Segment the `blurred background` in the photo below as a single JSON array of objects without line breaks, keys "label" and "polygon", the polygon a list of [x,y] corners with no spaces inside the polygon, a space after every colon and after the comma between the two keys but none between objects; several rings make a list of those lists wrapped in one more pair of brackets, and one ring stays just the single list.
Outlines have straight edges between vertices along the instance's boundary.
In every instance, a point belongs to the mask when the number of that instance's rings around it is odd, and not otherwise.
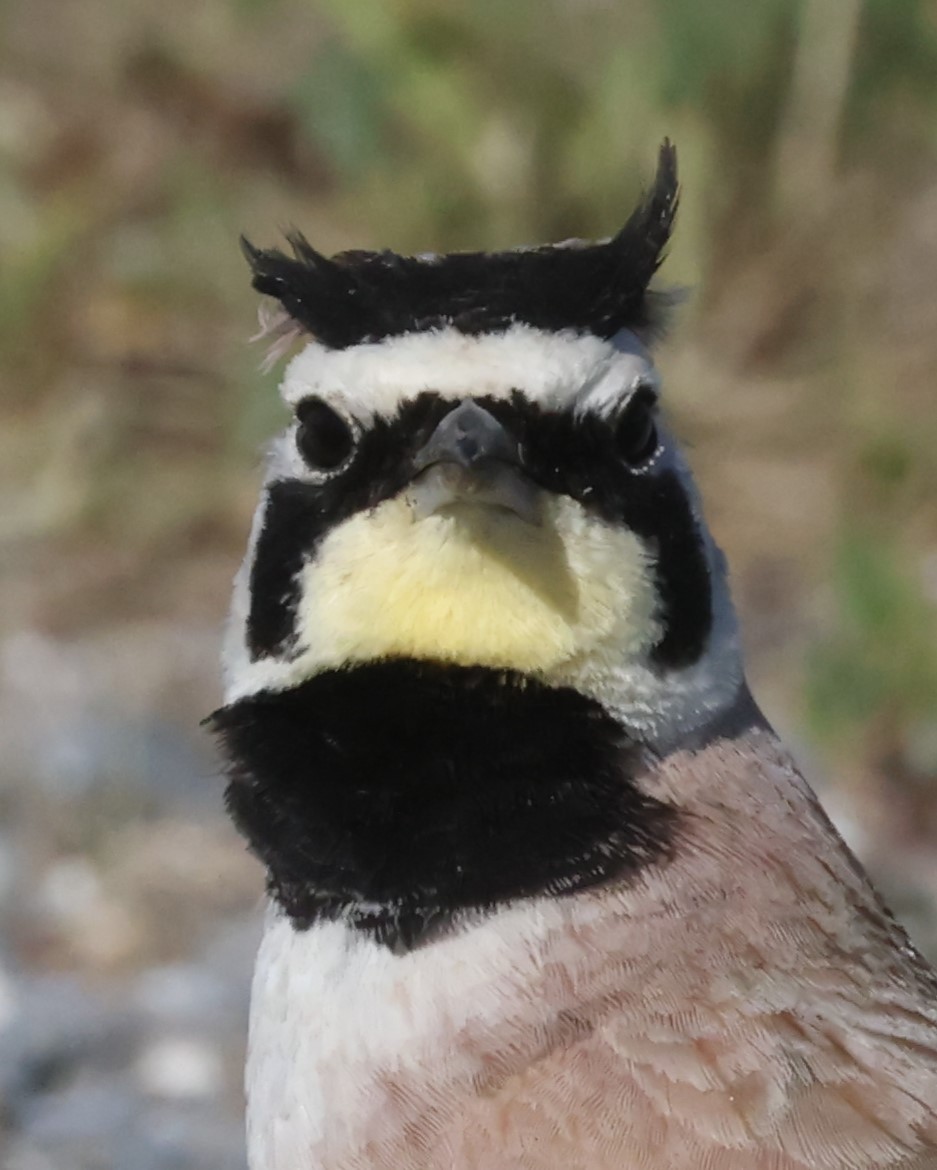
[{"label": "blurred background", "polygon": [[0,559],[0,1164],[7,1170],[241,1170],[240,1081],[250,965],[257,936],[262,875],[222,816],[222,777],[199,720],[216,706],[219,632],[257,491],[259,451],[283,417],[251,336],[257,309],[236,237],[271,246],[294,223],[322,250],[386,246],[402,251],[494,247],[612,233],[624,222],[666,134],[678,143],[684,187],[678,230],[661,281],[692,290],[661,356],[674,423],[689,445],[717,536],[731,558],[756,694],[795,747],[839,825],[926,952],[937,954],[937,2],[919,0],[359,0],[1,0],[0,5]]}]

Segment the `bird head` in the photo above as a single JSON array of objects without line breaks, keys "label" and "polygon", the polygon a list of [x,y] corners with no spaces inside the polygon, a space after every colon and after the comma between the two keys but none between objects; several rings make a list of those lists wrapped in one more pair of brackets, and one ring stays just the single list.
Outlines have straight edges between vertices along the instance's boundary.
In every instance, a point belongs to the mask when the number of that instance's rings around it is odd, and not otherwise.
[{"label": "bird head", "polygon": [[508,252],[417,256],[355,252],[324,258],[296,233],[290,236],[293,255],[243,244],[257,290],[275,302],[267,332],[306,342],[287,367],[281,390],[294,418],[275,442],[245,564],[237,582],[226,653],[226,700],[291,688],[322,672],[385,660],[406,659],[514,672],[594,697],[633,732],[660,743],[705,723],[732,701],[742,682],[734,623],[720,556],[703,523],[688,469],[659,411],[660,379],[650,354],[665,298],[648,288],[671,232],[677,201],[676,152],[665,142],[653,185],[620,232],[602,243],[572,242]]}]

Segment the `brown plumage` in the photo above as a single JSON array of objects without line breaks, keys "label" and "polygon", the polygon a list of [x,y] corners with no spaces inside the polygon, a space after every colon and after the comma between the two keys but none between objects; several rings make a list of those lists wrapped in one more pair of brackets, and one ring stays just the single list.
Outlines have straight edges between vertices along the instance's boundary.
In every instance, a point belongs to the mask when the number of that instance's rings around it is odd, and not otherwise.
[{"label": "brown plumage", "polygon": [[[717,735],[700,750],[670,754],[648,781],[650,789],[687,810],[686,833],[672,864],[632,885],[554,904],[532,931],[523,930],[495,961],[487,954],[472,980],[463,969],[472,948],[471,932],[446,944],[452,953],[436,957],[458,986],[460,1001],[438,1015],[405,1061],[398,1050],[362,1069],[354,1042],[335,1055],[324,1104],[336,1127],[308,1150],[308,1166],[342,1170],[675,1170],[686,1167],[726,1170],[933,1170],[937,1165],[937,980],[876,896],[772,732],[746,708],[740,730]],[[412,1022],[425,1014],[436,971],[416,961],[385,988],[383,1007]],[[501,991],[470,1008],[481,981]],[[385,1023],[377,1013],[358,1025],[371,1029]]]},{"label": "brown plumage", "polygon": [[937,1167],[937,980],[879,900],[769,729],[751,729],[692,753],[678,752],[664,762],[650,786],[688,812],[688,829],[672,866],[627,894],[596,894],[589,926],[571,926],[544,957],[533,1034],[562,1022],[568,1036],[532,1058],[512,1062],[496,1040],[513,1030],[510,1019],[492,1027],[485,1061],[498,1070],[469,1107],[460,1109],[426,1166],[524,1166],[524,1170],[710,1167],[726,1170],[802,1170],[886,1167],[927,1170]]}]

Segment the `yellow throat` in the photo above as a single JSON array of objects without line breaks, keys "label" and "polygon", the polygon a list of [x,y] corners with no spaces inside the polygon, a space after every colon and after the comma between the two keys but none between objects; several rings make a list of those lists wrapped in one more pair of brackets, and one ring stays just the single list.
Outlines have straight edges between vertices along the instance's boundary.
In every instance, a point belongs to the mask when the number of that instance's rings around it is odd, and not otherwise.
[{"label": "yellow throat", "polygon": [[418,519],[402,494],[354,516],[327,535],[302,573],[298,625],[303,673],[350,663],[400,656],[502,668],[548,675],[601,648],[634,655],[651,646],[659,635],[653,565],[635,534],[605,524],[567,497],[551,496],[544,501],[542,526],[528,524],[503,509],[465,504]]}]

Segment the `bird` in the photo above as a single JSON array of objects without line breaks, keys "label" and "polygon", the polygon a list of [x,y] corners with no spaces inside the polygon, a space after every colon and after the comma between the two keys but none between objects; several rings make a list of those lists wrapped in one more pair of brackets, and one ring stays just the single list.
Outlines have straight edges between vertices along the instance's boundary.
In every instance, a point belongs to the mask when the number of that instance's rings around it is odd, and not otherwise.
[{"label": "bird", "polygon": [[263,1170],[937,1170],[937,977],[886,908],[753,698],[747,684],[724,556],[711,536],[686,459],[660,409],[661,379],[653,358],[672,299],[655,282],[680,201],[675,147],[664,140],[653,181],[615,236],[494,252],[400,255],[387,251],[322,254],[292,230],[289,253],[242,242],[274,352],[298,342],[281,381],[291,421],[273,445],[224,640],[223,705],[209,718],[224,757],[229,815],[266,871],[268,900],[252,987],[245,1080],[249,1165]]}]

